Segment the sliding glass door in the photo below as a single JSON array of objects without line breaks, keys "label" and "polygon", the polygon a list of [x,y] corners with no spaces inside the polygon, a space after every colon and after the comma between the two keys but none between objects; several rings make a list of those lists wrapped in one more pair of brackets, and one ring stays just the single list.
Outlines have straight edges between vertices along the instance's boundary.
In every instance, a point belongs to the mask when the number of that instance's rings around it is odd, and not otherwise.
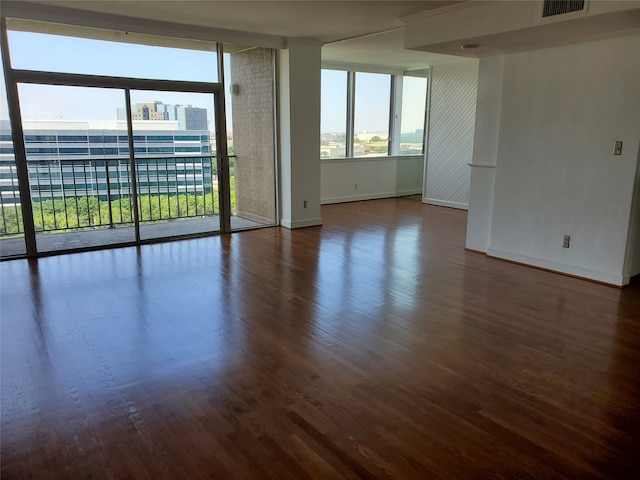
[{"label": "sliding glass door", "polygon": [[[229,167],[220,112],[221,86],[189,82],[172,82],[136,79],[101,77],[22,71],[17,74],[17,89],[23,141],[36,252],[43,253],[139,243],[156,239],[230,231]],[[13,206],[16,239],[25,230],[19,226],[19,203],[14,201]],[[17,256],[26,252],[14,238],[12,248]],[[11,210],[3,206],[3,222],[10,218]],[[8,174],[17,185],[18,179],[9,167]],[[171,91],[154,88],[159,85],[173,87]],[[224,147],[218,159],[219,143]]]},{"label": "sliding glass door", "polygon": [[[126,38],[113,31],[91,31],[78,27],[1,18],[1,46],[8,103],[0,118],[1,244],[1,256],[27,255],[147,242],[159,239],[203,235],[278,224],[275,151],[274,52],[267,49],[225,45],[202,41],[169,38],[128,32]],[[224,96],[225,78],[234,84],[233,95]]]},{"label": "sliding glass door", "polygon": [[135,242],[134,219],[132,213],[132,186],[128,147],[127,120],[117,120],[117,112],[125,106],[125,91],[121,89],[20,83],[18,87],[34,224],[38,252],[48,252]]},{"label": "sliding glass door", "polygon": [[[6,96],[4,92],[6,88],[4,81],[4,69],[0,81],[0,121],[0,257],[11,257],[26,254],[26,248],[21,199],[15,153],[9,118],[9,110]],[[0,62],[0,70],[3,66]]]},{"label": "sliding glass door", "polygon": [[215,232],[220,231],[219,182],[217,169],[215,124],[216,112],[213,93],[202,93],[134,90],[130,93],[134,156],[136,162],[137,184],[138,218],[140,225],[140,236],[142,240]]}]

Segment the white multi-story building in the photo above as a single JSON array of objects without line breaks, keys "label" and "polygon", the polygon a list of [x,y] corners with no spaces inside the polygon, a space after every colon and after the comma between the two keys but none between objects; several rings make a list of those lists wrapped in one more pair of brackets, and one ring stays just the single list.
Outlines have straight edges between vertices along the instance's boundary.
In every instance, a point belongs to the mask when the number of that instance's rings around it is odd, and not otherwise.
[{"label": "white multi-story building", "polygon": [[[127,126],[125,121],[76,122],[68,121],[24,121],[23,126],[31,195],[33,200],[97,195],[102,197],[131,194],[131,179]],[[191,191],[210,191],[212,187],[211,179],[213,152],[210,132],[206,130],[181,130],[177,121],[167,120],[133,120],[133,144],[137,168],[138,194],[181,193]],[[1,122],[0,127],[0,199],[3,206],[19,204],[19,192],[13,144],[9,122]]]}]

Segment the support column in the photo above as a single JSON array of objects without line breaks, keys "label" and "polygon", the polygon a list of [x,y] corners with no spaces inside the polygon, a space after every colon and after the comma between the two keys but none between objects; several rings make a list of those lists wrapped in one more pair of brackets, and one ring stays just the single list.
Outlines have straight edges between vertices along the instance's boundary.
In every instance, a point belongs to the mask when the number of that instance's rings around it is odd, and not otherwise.
[{"label": "support column", "polygon": [[278,75],[278,88],[280,185],[281,225],[288,228],[298,228],[322,224],[320,205],[320,89],[321,67],[321,47],[319,43],[297,40],[289,40],[286,50],[279,50]]},{"label": "support column", "polygon": [[494,193],[500,125],[503,76],[504,64],[504,54],[480,59],[473,154],[471,170],[467,225],[466,248],[486,253],[490,243]]},{"label": "support column", "polygon": [[274,190],[275,185],[274,142],[274,97],[273,50],[264,48],[257,48],[230,54],[231,81],[238,89],[227,108],[232,108],[233,128],[234,170],[236,202],[236,216],[262,223],[271,224],[276,222],[276,204]]}]

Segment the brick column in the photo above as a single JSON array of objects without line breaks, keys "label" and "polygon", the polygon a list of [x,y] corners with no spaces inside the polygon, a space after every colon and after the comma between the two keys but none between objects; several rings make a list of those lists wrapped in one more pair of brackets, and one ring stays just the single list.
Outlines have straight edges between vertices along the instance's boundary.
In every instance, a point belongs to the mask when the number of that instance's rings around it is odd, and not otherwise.
[{"label": "brick column", "polygon": [[247,51],[231,54],[231,83],[238,86],[238,92],[231,97],[233,145],[235,170],[236,211],[238,216],[263,223],[274,223],[276,219],[275,205],[274,118],[273,50],[257,48]]}]

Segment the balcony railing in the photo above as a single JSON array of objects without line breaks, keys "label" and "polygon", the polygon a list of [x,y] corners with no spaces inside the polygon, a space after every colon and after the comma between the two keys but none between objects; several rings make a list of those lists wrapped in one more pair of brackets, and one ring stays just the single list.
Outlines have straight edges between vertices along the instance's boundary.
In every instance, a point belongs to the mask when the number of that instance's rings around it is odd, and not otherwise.
[{"label": "balcony railing", "polygon": [[[47,160],[28,160],[29,184],[32,200],[35,229],[37,233],[71,230],[128,226],[134,223],[133,186],[129,159],[83,159]],[[136,175],[139,221],[145,223],[218,215],[218,193],[215,155],[203,156],[179,156],[136,159]],[[0,237],[23,233],[22,218],[16,168],[14,162],[0,164],[0,209],[2,217],[0,224]]]}]

